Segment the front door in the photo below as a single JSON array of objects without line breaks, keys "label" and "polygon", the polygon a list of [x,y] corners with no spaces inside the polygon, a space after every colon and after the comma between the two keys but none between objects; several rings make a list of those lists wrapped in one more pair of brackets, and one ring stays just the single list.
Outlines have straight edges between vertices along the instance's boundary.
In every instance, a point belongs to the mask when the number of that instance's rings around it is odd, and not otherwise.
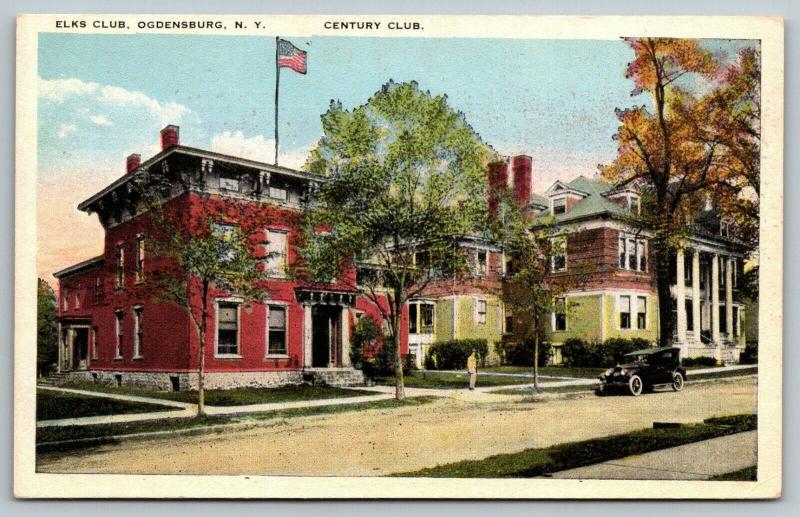
[{"label": "front door", "polygon": [[76,370],[86,370],[88,367],[88,353],[89,335],[88,328],[75,328],[73,332],[73,365]]},{"label": "front door", "polygon": [[341,307],[333,306],[318,305],[312,308],[312,367],[322,368],[340,365],[340,329]]}]

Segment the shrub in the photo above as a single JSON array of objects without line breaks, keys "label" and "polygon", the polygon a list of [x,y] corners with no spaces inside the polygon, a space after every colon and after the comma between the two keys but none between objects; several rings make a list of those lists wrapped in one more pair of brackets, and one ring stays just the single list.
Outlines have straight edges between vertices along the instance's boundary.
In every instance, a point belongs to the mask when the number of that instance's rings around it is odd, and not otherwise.
[{"label": "shrub", "polygon": [[488,344],[486,339],[463,339],[459,340],[445,341],[433,343],[429,349],[428,355],[425,360],[426,368],[444,370],[457,370],[466,368],[467,359],[471,354],[473,350],[477,353],[478,360],[481,365],[485,364],[485,359],[488,352]]},{"label": "shrub", "polygon": [[684,366],[716,366],[717,363],[714,357],[701,356],[703,357],[686,357],[681,360],[681,364]]},{"label": "shrub", "polygon": [[383,335],[382,344],[375,354],[371,357],[365,358],[362,364],[362,370],[367,377],[376,377],[394,375],[395,347],[394,340],[388,335]]},{"label": "shrub", "polygon": [[758,364],[758,342],[752,342],[746,344],[745,350],[740,354],[739,363],[742,364]]},{"label": "shrub", "polygon": [[566,366],[577,367],[583,367],[594,366],[600,364],[602,360],[598,344],[594,343],[590,343],[578,338],[570,338],[565,341],[562,347],[562,358],[563,362]]},{"label": "shrub", "polygon": [[622,338],[610,338],[603,342],[600,350],[602,363],[595,366],[610,366],[623,362],[625,354],[638,350],[651,347],[653,345],[648,341],[641,338],[626,339]]},{"label": "shrub", "polygon": [[565,365],[575,367],[602,367],[614,365],[624,361],[625,354],[641,349],[651,347],[653,343],[641,338],[626,339],[622,338],[610,338],[601,343],[597,342],[589,342],[576,338],[567,339],[562,348],[562,357]]},{"label": "shrub", "polygon": [[[495,349],[500,359],[502,364],[518,366],[533,366],[534,346],[533,340],[528,340],[521,342],[501,342],[495,343]],[[548,364],[552,356],[552,348],[549,343],[540,342],[538,358],[540,367]]]},{"label": "shrub", "polygon": [[380,333],[380,327],[373,317],[369,316],[363,316],[356,324],[353,329],[352,344],[350,351],[351,362],[356,368],[360,368],[364,361],[365,357],[373,357],[376,353],[375,346]]}]

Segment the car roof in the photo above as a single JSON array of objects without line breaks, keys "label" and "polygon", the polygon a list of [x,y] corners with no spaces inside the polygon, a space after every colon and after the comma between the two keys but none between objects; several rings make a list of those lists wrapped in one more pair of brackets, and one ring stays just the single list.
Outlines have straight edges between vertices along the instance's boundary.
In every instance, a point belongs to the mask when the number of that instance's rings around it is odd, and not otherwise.
[{"label": "car roof", "polygon": [[635,351],[625,354],[625,356],[648,355],[656,354],[661,352],[675,350],[679,350],[679,347],[663,347],[661,348],[648,348]]}]

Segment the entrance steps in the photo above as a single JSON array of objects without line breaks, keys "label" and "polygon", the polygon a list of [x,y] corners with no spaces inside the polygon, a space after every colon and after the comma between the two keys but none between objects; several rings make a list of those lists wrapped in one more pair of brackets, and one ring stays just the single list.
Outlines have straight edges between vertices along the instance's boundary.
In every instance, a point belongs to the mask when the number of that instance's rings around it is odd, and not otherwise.
[{"label": "entrance steps", "polygon": [[51,386],[49,387],[59,386],[67,382],[70,378],[70,372],[55,372],[42,379],[37,380],[37,385],[42,386]]},{"label": "entrance steps", "polygon": [[363,371],[352,368],[307,368],[303,370],[304,381],[310,382],[314,385],[323,385],[339,387],[350,386],[362,386],[365,382]]}]

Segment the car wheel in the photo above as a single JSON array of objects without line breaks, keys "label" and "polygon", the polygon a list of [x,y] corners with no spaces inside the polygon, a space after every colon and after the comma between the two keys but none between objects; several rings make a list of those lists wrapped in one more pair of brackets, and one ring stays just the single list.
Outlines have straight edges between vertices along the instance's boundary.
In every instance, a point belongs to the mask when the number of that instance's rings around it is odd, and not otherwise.
[{"label": "car wheel", "polygon": [[633,375],[629,380],[628,384],[631,395],[635,396],[639,396],[643,392],[644,386],[643,380],[637,375]]},{"label": "car wheel", "polygon": [[596,395],[601,397],[606,395],[607,394],[606,389],[604,385],[600,385],[595,389],[595,393]]},{"label": "car wheel", "polygon": [[684,379],[683,375],[679,372],[675,372],[673,375],[672,388],[675,392],[681,391],[684,385]]}]

